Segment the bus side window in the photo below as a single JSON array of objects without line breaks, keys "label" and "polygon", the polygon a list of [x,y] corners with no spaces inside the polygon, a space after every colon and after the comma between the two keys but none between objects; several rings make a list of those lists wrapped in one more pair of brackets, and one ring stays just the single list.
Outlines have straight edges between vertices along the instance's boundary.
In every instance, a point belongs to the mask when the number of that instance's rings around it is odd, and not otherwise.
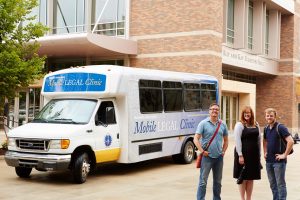
[{"label": "bus side window", "polygon": [[116,122],[115,114],[115,110],[114,107],[113,102],[109,101],[103,101],[105,102],[101,102],[101,104],[99,108],[95,117],[95,121],[96,125],[103,125],[107,126],[109,124],[115,124]]},{"label": "bus side window", "polygon": [[162,112],[163,108],[162,103],[162,95],[161,82],[158,80],[139,80],[139,92],[140,108],[140,112],[143,113],[155,113]]},{"label": "bus side window", "polygon": [[184,107],[185,111],[199,111],[201,107],[200,102],[201,101],[200,96],[200,85],[197,83],[184,83]]},{"label": "bus side window", "polygon": [[215,84],[207,83],[201,83],[201,109],[204,110],[208,110],[210,104],[216,102],[216,86]]}]

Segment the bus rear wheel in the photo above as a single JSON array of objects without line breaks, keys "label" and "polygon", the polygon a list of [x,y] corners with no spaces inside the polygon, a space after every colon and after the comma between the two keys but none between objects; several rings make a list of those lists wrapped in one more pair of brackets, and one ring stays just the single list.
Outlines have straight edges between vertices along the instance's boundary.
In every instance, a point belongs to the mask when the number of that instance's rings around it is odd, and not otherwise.
[{"label": "bus rear wheel", "polygon": [[195,146],[193,142],[191,141],[187,141],[184,145],[183,150],[180,154],[174,155],[172,156],[174,161],[177,163],[188,164],[192,163],[193,159],[194,161],[195,150]]}]

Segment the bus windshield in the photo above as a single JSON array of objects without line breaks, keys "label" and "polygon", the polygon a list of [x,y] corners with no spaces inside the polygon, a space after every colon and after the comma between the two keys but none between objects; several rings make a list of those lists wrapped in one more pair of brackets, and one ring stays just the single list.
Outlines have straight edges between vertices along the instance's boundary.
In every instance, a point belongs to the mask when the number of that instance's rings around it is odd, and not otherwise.
[{"label": "bus windshield", "polygon": [[53,99],[44,107],[34,119],[32,122],[35,123],[53,123],[76,124],[87,124],[89,121],[91,117],[97,103],[97,101],[95,100],[79,99]]}]

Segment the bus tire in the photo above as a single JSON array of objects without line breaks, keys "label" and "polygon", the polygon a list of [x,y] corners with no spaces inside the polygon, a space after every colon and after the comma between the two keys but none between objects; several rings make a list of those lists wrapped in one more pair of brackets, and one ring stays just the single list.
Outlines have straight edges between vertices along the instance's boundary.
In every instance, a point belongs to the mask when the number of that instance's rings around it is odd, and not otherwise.
[{"label": "bus tire", "polygon": [[193,142],[191,141],[187,141],[185,144],[183,151],[183,162],[184,164],[188,164],[192,163],[193,159],[194,161],[195,150],[195,146]]},{"label": "bus tire", "polygon": [[195,146],[193,142],[192,141],[188,141],[184,144],[183,151],[179,154],[173,155],[172,157],[174,161],[175,162],[177,163],[188,164],[192,163],[193,159],[194,161],[195,150]]},{"label": "bus tire", "polygon": [[18,176],[22,178],[28,178],[30,176],[32,169],[33,168],[19,167],[15,167],[15,171]]},{"label": "bus tire", "polygon": [[172,155],[172,158],[175,163],[182,163],[182,158],[181,154],[175,154],[177,155]]},{"label": "bus tire", "polygon": [[73,177],[75,182],[79,184],[86,182],[87,177],[90,171],[90,168],[91,166],[89,157],[87,153],[81,153],[83,154],[79,154],[75,159],[73,169]]}]

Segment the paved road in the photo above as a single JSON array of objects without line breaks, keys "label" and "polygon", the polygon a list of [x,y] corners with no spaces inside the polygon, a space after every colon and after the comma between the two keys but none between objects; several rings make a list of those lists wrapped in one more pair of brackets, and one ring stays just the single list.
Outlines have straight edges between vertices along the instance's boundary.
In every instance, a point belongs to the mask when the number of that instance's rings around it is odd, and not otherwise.
[{"label": "paved road", "polygon": [[[180,165],[174,164],[171,158],[158,159],[135,164],[126,165],[122,164],[112,164],[103,166],[98,168],[97,172],[89,177],[86,183],[79,185],[73,184],[69,172],[40,172],[34,170],[30,179],[21,179],[16,176],[13,168],[7,167],[2,157],[0,157],[0,200],[21,200],[38,199],[42,200],[65,199],[79,200],[84,199],[107,200],[170,200],[194,200],[198,181],[199,171],[195,169],[195,163],[188,165]],[[300,144],[295,145],[295,153],[290,157],[287,172],[288,196],[288,200],[300,200]],[[231,136],[230,141],[230,146],[225,158],[222,193],[222,200],[239,200],[238,188],[232,176],[233,156],[233,143]],[[272,199],[265,171],[263,168],[262,180],[255,182],[253,200],[270,200]],[[212,195],[211,182],[209,182],[207,193],[207,199],[210,200]]]}]

